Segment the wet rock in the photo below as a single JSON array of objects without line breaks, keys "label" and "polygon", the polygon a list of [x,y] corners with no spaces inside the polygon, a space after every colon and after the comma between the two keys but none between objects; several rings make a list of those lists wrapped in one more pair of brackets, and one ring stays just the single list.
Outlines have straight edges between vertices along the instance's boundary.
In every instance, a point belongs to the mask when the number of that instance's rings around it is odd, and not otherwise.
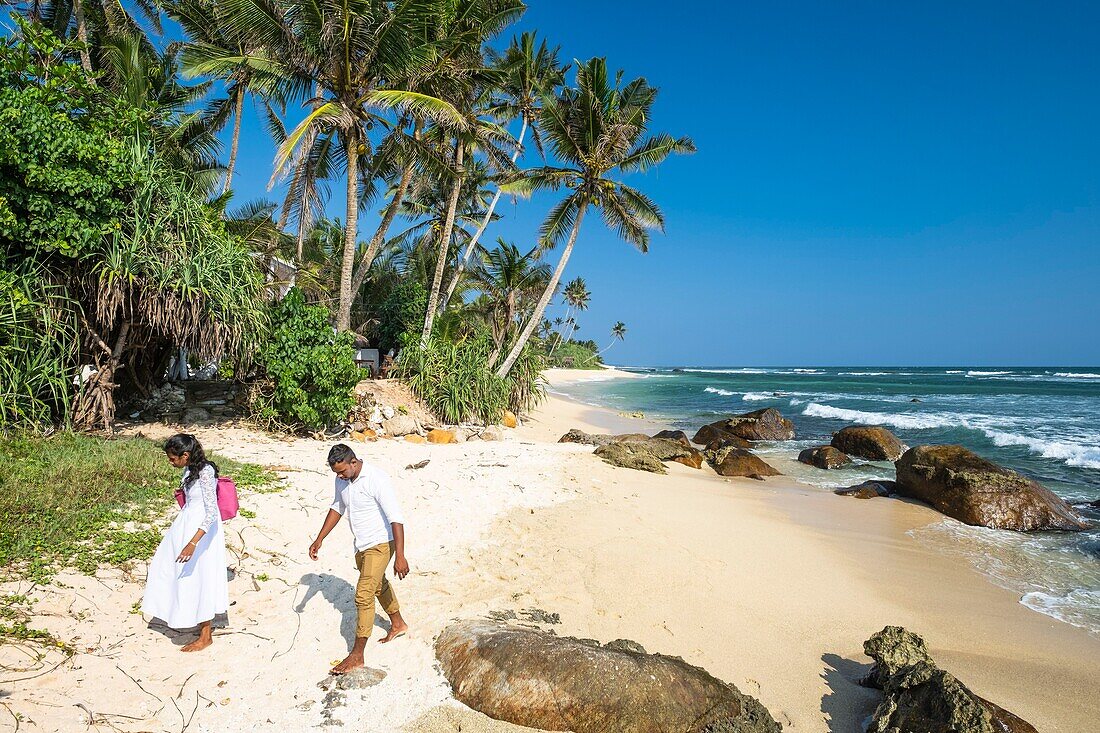
[{"label": "wet rock", "polygon": [[867,499],[888,496],[896,492],[896,484],[892,481],[887,481],[871,480],[849,487],[834,490],[835,494],[843,496],[849,496],[862,499]]},{"label": "wet rock", "polygon": [[739,448],[730,447],[721,449],[714,453],[714,458],[711,462],[718,474],[727,477],[748,477],[760,479],[766,476],[781,475],[780,472],[749,451]]},{"label": "wet rock", "polygon": [[386,433],[393,436],[398,437],[413,433],[417,433],[419,428],[416,419],[408,415],[396,415],[388,419],[383,420],[382,425]]},{"label": "wet rock", "polygon": [[801,451],[798,456],[798,461],[810,465],[823,469],[834,469],[843,467],[851,463],[851,459],[844,453],[831,446],[819,446]]},{"label": "wet rock", "polygon": [[920,403],[923,401],[918,398],[915,397],[910,400],[911,403]]},{"label": "wet rock", "polygon": [[867,733],[1037,733],[1036,729],[1019,717],[976,695],[949,673],[936,667],[923,639],[901,627],[887,626],[864,643],[864,652],[875,661],[863,685],[883,690],[885,698],[874,713]]},{"label": "wet rock", "polygon": [[705,425],[698,430],[692,440],[695,444],[704,445],[707,449],[714,450],[724,447],[732,446],[747,449],[751,449],[751,442],[735,434],[724,426],[728,422],[724,420],[716,423]]},{"label": "wet rock", "polygon": [[741,693],[737,688],[677,658],[648,654],[614,643],[603,647],[568,637],[558,637],[541,631],[483,621],[460,622],[445,629],[435,642],[435,652],[458,701],[495,719],[547,730],[569,730],[575,733],[655,733],[672,730],[681,733],[780,733],[780,726],[757,700]]},{"label": "wet rock", "polygon": [[694,442],[705,445],[715,440],[720,440],[729,436],[752,441],[766,440],[771,441],[791,440],[794,436],[793,424],[773,408],[766,408],[739,415],[705,426],[696,435]]},{"label": "wet rock", "polygon": [[968,524],[1020,531],[1055,529],[1073,531],[1085,530],[1086,524],[1066,502],[1038,483],[1010,470],[997,465],[960,446],[947,445],[943,446],[918,446],[907,451],[897,462],[897,493],[926,502],[942,513]]},{"label": "wet rock", "polygon": [[662,461],[647,450],[640,443],[621,442],[611,443],[597,448],[595,454],[608,463],[617,466],[663,474],[668,472]]},{"label": "wet rock", "polygon": [[878,460],[897,461],[907,447],[886,428],[875,426],[850,426],[842,429],[833,435],[831,445],[850,456],[854,456],[870,460]]}]

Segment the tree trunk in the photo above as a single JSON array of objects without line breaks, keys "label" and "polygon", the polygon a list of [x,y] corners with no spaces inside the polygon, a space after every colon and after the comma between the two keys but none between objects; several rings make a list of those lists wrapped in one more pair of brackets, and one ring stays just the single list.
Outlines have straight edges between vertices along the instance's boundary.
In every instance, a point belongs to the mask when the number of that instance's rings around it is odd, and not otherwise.
[{"label": "tree trunk", "polygon": [[515,304],[516,300],[514,291],[510,291],[507,296],[506,301],[506,307],[503,331],[499,340],[495,343],[495,347],[485,367],[491,370],[498,359],[503,347],[507,343],[515,315]]},{"label": "tree trunk", "polygon": [[93,71],[88,44],[88,39],[87,28],[83,4],[83,0],[73,0],[73,12],[75,16],[77,37],[82,45],[80,53],[81,64],[86,73],[90,75]]},{"label": "tree trunk", "polygon": [[243,109],[244,98],[245,94],[242,85],[238,84],[235,91],[234,112],[234,126],[229,159],[226,172],[226,176],[223,188],[223,194],[229,191],[234,171],[237,156]]},{"label": "tree trunk", "polygon": [[352,270],[354,265],[357,229],[358,197],[358,141],[354,129],[346,132],[347,184],[345,237],[341,270],[339,304],[337,323],[337,329],[342,331],[350,328],[350,314],[352,302]]},{"label": "tree trunk", "polygon": [[439,298],[443,274],[445,269],[458,200],[464,179],[463,166],[464,146],[460,140],[456,140],[455,157],[456,178],[453,184],[437,251],[437,258],[432,288],[429,297],[421,343],[426,346],[431,334]]},{"label": "tree trunk", "polygon": [[[440,314],[447,307],[473,252],[475,251],[481,236],[490,222],[496,206],[502,194],[502,189],[498,186],[493,198],[483,219],[475,233],[468,244],[467,248],[448,286],[447,292],[440,302],[439,307]],[[514,164],[517,159],[528,127],[528,120],[524,117],[520,135],[517,141],[517,148],[511,159]]]},{"label": "tree trunk", "polygon": [[507,376],[539,322],[556,289],[572,251],[588,204],[584,202],[580,206],[571,232],[565,248],[549,283],[530,318],[504,362],[497,370],[497,376],[503,378]]},{"label": "tree trunk", "polygon": [[77,402],[73,421],[78,429],[92,430],[97,422],[102,421],[103,429],[110,432],[114,420],[115,406],[113,393],[116,386],[114,376],[119,366],[121,357],[127,346],[131,326],[130,322],[123,322],[113,348],[107,346],[97,334],[90,332],[99,347],[106,356],[106,361],[84,385],[84,390]]}]

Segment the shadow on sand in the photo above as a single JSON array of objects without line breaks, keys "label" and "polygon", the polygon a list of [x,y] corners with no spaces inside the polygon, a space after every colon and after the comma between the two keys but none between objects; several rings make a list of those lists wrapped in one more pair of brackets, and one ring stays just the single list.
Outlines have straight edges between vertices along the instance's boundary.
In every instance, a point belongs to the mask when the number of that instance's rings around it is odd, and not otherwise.
[{"label": "shadow on sand", "polygon": [[881,697],[878,691],[863,687],[858,682],[870,671],[870,664],[865,664],[830,653],[825,653],[822,657],[824,668],[821,675],[830,691],[822,698],[821,709],[825,716],[829,731],[833,733],[847,733],[864,730],[864,721],[871,716]]},{"label": "shadow on sand", "polygon": [[[357,622],[357,611],[355,603],[355,589],[352,584],[340,577],[325,573],[321,574],[310,573],[303,576],[300,583],[308,588],[306,594],[294,609],[296,613],[302,613],[309,601],[318,593],[337,610],[341,613],[340,631],[350,650],[355,641]],[[388,632],[390,627],[389,620],[376,612],[374,625]]]}]

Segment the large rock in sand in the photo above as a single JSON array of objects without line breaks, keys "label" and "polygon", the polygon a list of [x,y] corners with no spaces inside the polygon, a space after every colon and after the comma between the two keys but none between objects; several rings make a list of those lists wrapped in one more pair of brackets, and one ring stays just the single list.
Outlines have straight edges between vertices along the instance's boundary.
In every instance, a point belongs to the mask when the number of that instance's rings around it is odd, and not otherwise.
[{"label": "large rock in sand", "polygon": [[907,451],[896,463],[897,491],[900,495],[922,500],[943,513],[967,524],[1020,531],[1056,529],[1078,531],[1086,528],[1086,524],[1066,502],[1038,483],[982,458],[961,446],[945,445],[941,446],[917,446]]},{"label": "large rock in sand", "polygon": [[799,453],[797,461],[823,469],[834,469],[843,467],[851,463],[851,459],[844,453],[831,446],[821,446],[805,449]]},{"label": "large rock in sand", "polygon": [[1014,714],[976,695],[950,674],[935,665],[922,638],[900,627],[888,626],[864,642],[864,651],[875,662],[863,685],[883,690],[885,697],[874,713],[867,733],[1037,733],[1035,728]]},{"label": "large rock in sand", "polygon": [[793,424],[772,407],[735,416],[731,418],[704,426],[696,434],[694,442],[708,446],[716,441],[728,440],[732,437],[752,441],[774,441],[789,440],[794,437]]},{"label": "large rock in sand", "polygon": [[396,437],[418,432],[419,426],[415,418],[409,415],[396,415],[391,418],[384,420],[382,424],[383,428],[387,434]]},{"label": "large rock in sand", "polygon": [[780,472],[749,451],[740,448],[728,447],[709,453],[712,466],[719,475],[730,477],[742,477],[761,478],[767,476],[781,475]]},{"label": "large rock in sand", "polygon": [[495,719],[539,729],[593,733],[780,733],[781,728],[758,701],[706,672],[677,658],[645,653],[634,646],[620,643],[601,647],[598,643],[554,636],[543,631],[482,621],[467,621],[448,626],[436,640],[435,653],[458,701]]},{"label": "large rock in sand", "polygon": [[651,438],[645,435],[636,435],[615,436],[614,442],[599,446],[594,453],[607,462],[617,466],[660,473],[667,473],[662,462],[672,460],[694,468],[700,468],[703,462],[702,453],[693,447],[671,438]]},{"label": "large rock in sand", "polygon": [[883,480],[869,480],[860,484],[844,488],[834,490],[834,493],[838,495],[866,499],[888,496],[896,492],[896,482]]},{"label": "large rock in sand", "polygon": [[904,444],[886,428],[875,426],[848,426],[834,434],[831,443],[833,447],[850,456],[855,456],[869,460],[890,461],[897,461],[905,449]]}]

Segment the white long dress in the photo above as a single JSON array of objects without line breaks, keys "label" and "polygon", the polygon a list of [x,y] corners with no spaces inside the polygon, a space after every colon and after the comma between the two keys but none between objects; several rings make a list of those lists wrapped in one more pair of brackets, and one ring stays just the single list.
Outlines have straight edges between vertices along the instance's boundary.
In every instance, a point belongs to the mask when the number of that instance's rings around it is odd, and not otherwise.
[{"label": "white long dress", "polygon": [[[216,614],[226,613],[229,607],[225,541],[216,498],[216,478],[213,467],[208,464],[201,471],[199,477],[188,487],[186,481],[190,468],[185,470],[180,483],[186,494],[185,504],[166,533],[149,565],[147,582],[142,605],[142,613],[157,618],[173,629],[189,629],[214,618]],[[207,531],[198,544],[191,559],[183,564],[175,560],[200,527]]]}]

